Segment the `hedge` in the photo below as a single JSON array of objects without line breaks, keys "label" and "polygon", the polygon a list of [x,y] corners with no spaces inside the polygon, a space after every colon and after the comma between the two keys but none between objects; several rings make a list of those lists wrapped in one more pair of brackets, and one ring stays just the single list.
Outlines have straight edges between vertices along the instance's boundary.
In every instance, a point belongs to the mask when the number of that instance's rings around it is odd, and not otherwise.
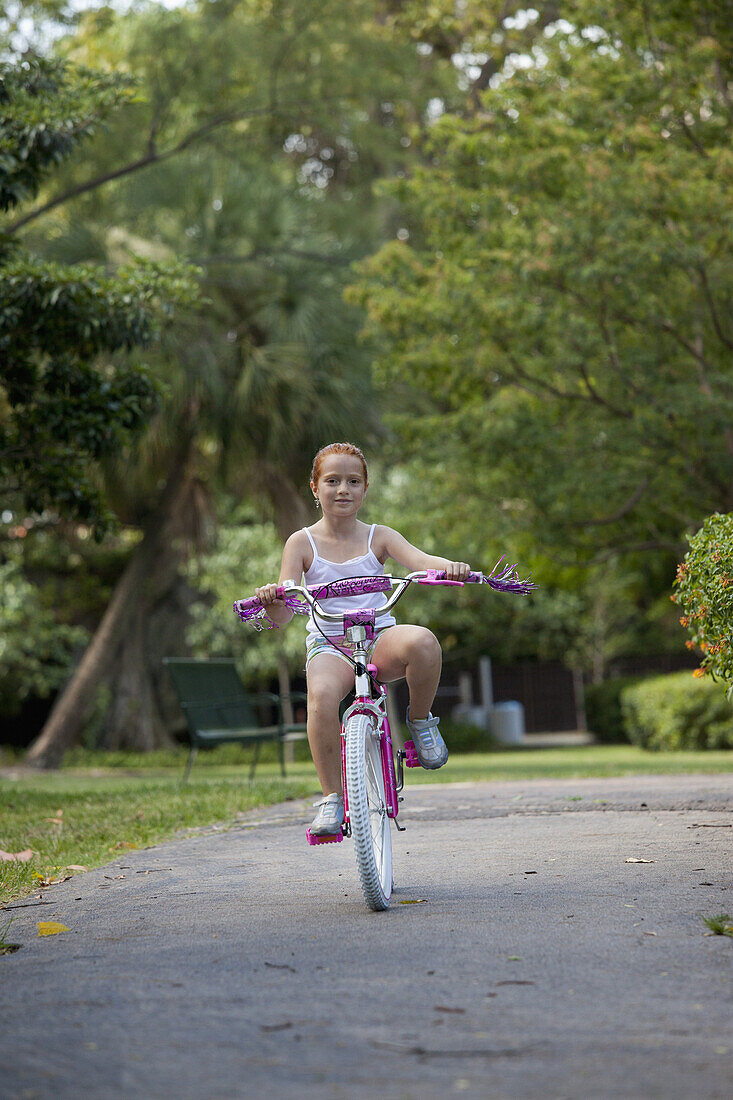
[{"label": "hedge", "polygon": [[624,725],[621,704],[621,696],[624,690],[641,682],[645,678],[641,676],[614,677],[602,683],[585,686],[585,710],[588,729],[599,743],[628,743],[628,736]]},{"label": "hedge", "polygon": [[621,694],[621,708],[625,730],[631,743],[653,750],[696,750],[733,748],[733,707],[715,682],[707,679],[695,679],[690,672],[685,671],[651,678],[623,690]]}]

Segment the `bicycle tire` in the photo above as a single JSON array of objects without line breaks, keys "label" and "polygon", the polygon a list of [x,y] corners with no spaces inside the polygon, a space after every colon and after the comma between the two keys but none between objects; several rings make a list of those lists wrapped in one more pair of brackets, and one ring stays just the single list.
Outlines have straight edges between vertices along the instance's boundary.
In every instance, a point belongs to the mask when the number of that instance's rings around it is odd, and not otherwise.
[{"label": "bicycle tire", "polygon": [[389,907],[393,883],[390,821],[387,814],[379,735],[375,719],[369,714],[355,714],[347,722],[345,731],[346,745],[346,771],[350,822],[360,880],[367,906],[376,911],[385,910]]}]

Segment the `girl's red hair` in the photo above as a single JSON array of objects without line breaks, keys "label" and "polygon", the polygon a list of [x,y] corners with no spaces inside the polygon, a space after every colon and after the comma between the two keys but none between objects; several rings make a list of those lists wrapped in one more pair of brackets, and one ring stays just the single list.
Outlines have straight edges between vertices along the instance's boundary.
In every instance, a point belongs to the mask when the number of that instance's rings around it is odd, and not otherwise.
[{"label": "girl's red hair", "polygon": [[323,461],[326,456],[332,454],[343,454],[352,456],[360,459],[363,468],[365,484],[368,484],[368,473],[366,460],[361,450],[356,446],[350,443],[339,442],[326,445],[318,451],[314,459],[311,474],[311,481],[316,486],[321,475],[321,470]]}]

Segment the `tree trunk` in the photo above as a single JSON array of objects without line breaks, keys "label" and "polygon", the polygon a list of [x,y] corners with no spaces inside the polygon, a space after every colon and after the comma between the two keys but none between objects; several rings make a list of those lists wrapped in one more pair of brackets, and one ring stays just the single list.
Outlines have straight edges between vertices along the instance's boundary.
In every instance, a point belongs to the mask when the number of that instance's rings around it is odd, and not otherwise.
[{"label": "tree trunk", "polygon": [[[146,526],[144,536],[118,583],[100,624],[76,671],[57,701],[41,733],[31,745],[26,756],[26,763],[39,768],[59,767],[64,754],[77,740],[93,709],[100,685],[108,684],[112,687],[113,699],[103,740],[105,747],[150,748],[169,743],[163,707],[158,704],[155,681],[162,681],[162,669],[150,668],[151,612],[177,586],[183,584],[178,575],[178,568],[185,549],[180,545],[193,483],[188,474],[188,460],[193,442],[192,433],[187,432],[175,456],[171,474],[161,494],[158,506]],[[177,629],[177,648],[183,632]]]},{"label": "tree trunk", "polygon": [[258,475],[260,492],[264,492],[272,507],[279,537],[285,542],[295,531],[315,521],[319,515],[314,509],[309,509],[295,484],[280,469],[263,463],[258,468]]}]

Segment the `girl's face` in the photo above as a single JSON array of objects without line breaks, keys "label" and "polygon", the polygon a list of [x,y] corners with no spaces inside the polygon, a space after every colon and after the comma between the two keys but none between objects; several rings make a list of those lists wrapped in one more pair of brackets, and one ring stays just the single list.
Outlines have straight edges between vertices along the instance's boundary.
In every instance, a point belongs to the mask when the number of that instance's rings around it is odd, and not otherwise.
[{"label": "girl's face", "polygon": [[311,489],[320,500],[323,513],[337,517],[355,515],[363,502],[368,487],[365,481],[362,462],[358,457],[344,454],[331,454],[324,458],[317,485],[311,482]]}]

